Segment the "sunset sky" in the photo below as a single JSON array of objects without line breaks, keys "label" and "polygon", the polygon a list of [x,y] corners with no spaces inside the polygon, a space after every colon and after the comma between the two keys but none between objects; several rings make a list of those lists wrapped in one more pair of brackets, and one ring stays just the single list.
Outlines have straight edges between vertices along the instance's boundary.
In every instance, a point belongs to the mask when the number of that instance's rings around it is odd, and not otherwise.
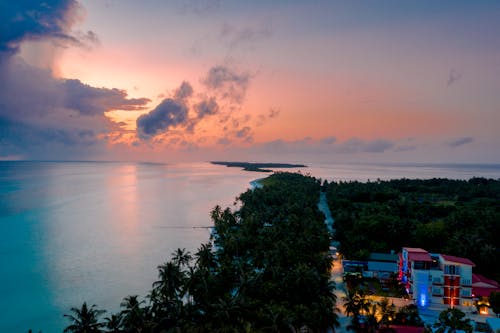
[{"label": "sunset sky", "polygon": [[411,1],[336,1],[122,0],[81,0],[12,1],[0,0],[0,159],[75,160],[124,160],[162,162],[218,160],[352,162],[500,163],[500,1],[425,0]]}]

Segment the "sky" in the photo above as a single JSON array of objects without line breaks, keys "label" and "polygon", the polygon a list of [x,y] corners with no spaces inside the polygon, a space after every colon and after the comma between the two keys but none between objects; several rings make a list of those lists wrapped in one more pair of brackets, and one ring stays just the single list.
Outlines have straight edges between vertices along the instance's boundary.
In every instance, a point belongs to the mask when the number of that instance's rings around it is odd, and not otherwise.
[{"label": "sky", "polygon": [[288,162],[500,163],[500,1],[472,1],[452,0],[297,1],[161,0],[70,0],[18,1],[0,0],[0,160],[19,159],[50,160],[105,160],[167,162],[225,160]]}]

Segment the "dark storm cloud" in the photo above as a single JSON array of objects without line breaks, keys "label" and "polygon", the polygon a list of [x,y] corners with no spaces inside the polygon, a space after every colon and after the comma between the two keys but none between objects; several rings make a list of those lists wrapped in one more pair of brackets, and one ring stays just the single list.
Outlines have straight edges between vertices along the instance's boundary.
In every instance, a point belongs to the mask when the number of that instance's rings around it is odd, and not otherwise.
[{"label": "dark storm cloud", "polygon": [[82,156],[87,152],[100,150],[109,131],[118,128],[103,114],[110,109],[133,110],[142,109],[149,100],[144,98],[128,99],[125,91],[117,89],[97,88],[85,84],[77,80],[69,80],[54,78],[51,71],[38,68],[28,64],[17,54],[22,42],[30,40],[54,40],[53,45],[78,45],[99,43],[96,34],[92,32],[71,34],[71,26],[77,16],[78,5],[76,1],[63,0],[27,1],[0,1],[0,10],[0,156],[19,155],[28,158],[67,158],[71,156]]},{"label": "dark storm cloud", "polygon": [[106,111],[115,109],[124,110],[138,110],[143,109],[145,104],[147,104],[150,100],[146,98],[132,99],[127,99],[127,94],[125,90],[102,88],[96,88],[86,84],[84,84],[78,80],[72,79],[63,81],[62,86],[62,91],[65,97],[65,106],[71,109],[77,110],[80,113],[86,115],[92,115],[101,114]]},{"label": "dark storm cloud", "polygon": [[465,145],[473,142],[475,140],[471,137],[460,137],[462,138],[458,138],[448,143],[448,146],[453,147],[453,148]]},{"label": "dark storm cloud", "polygon": [[21,1],[0,1],[0,51],[9,54],[13,54],[17,52],[20,44],[23,40],[35,40],[48,37],[66,40],[71,40],[76,41],[76,38],[67,33],[68,28],[71,24],[73,18],[69,13],[78,7],[78,3],[73,0],[50,0],[42,1],[25,0]]},{"label": "dark storm cloud", "polygon": [[144,139],[147,139],[178,125],[185,124],[188,119],[188,109],[186,105],[180,102],[170,98],[169,98],[162,101],[155,109],[148,113],[141,116],[137,119],[137,129],[139,136]]},{"label": "dark storm cloud", "polygon": [[244,99],[251,77],[249,73],[239,73],[233,69],[232,69],[227,66],[218,65],[213,67],[209,70],[207,76],[202,81],[208,89],[220,93],[222,98],[228,99],[233,102],[238,103],[242,103]]}]

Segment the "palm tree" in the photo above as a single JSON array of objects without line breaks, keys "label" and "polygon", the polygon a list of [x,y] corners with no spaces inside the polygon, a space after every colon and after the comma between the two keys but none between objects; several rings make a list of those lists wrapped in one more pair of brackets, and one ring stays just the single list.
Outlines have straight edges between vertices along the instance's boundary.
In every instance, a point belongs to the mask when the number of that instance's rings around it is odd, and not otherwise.
[{"label": "palm tree", "polygon": [[384,297],[378,304],[380,310],[381,318],[379,322],[380,324],[385,325],[388,327],[390,323],[394,320],[395,316],[395,307],[393,303],[388,304],[390,303],[389,302],[388,298]]},{"label": "palm tree", "polygon": [[182,249],[178,248],[177,250],[172,253],[172,259],[173,263],[177,265],[180,268],[187,267],[189,264],[192,258],[191,254],[184,248]]},{"label": "palm tree", "polygon": [[158,296],[161,297],[166,301],[173,301],[182,299],[182,293],[184,288],[185,282],[185,274],[180,270],[180,266],[173,262],[168,262],[163,265],[158,266],[159,276],[159,280],[153,283],[153,288],[157,293]]},{"label": "palm tree", "polygon": [[462,330],[468,333],[472,333],[473,329],[469,319],[465,318],[465,313],[456,308],[451,308],[441,312],[439,316],[438,321],[432,326],[436,329],[435,333],[454,333],[458,330]]},{"label": "palm tree", "polygon": [[399,309],[399,310],[396,314],[395,318],[395,322],[398,324],[406,325],[411,326],[423,326],[423,322],[420,317],[419,313],[418,308],[415,304],[410,304]]},{"label": "palm tree", "polygon": [[362,290],[355,289],[353,290],[349,290],[347,296],[343,298],[344,302],[344,306],[346,315],[348,316],[352,315],[352,320],[351,325],[347,328],[351,328],[355,330],[359,329],[360,324],[359,320],[362,313],[368,313],[370,309],[370,301],[366,297],[366,296]]},{"label": "palm tree", "polygon": [[351,315],[354,317],[359,316],[360,314],[368,312],[370,309],[370,301],[366,297],[365,293],[361,290],[355,289],[353,290],[349,290],[347,296],[343,298],[344,304],[345,312],[347,316]]},{"label": "palm tree", "polygon": [[146,324],[146,310],[140,307],[145,301],[139,301],[137,295],[132,295],[124,298],[120,305],[124,309],[121,313],[123,318],[122,319],[122,324],[126,332],[142,332]]},{"label": "palm tree", "polygon": [[123,332],[121,329],[123,322],[123,316],[122,312],[117,314],[112,314],[111,317],[106,317],[104,318],[106,322],[105,327],[107,328],[107,332],[112,333],[119,333]]},{"label": "palm tree", "polygon": [[99,333],[103,331],[100,328],[104,326],[104,324],[99,322],[99,317],[106,311],[102,310],[97,310],[96,305],[92,305],[89,309],[85,301],[80,309],[73,307],[69,310],[74,314],[64,314],[64,317],[67,317],[72,323],[64,329],[64,332],[75,333]]},{"label": "palm tree", "polygon": [[212,247],[210,243],[206,244],[202,244],[198,250],[195,254],[196,262],[196,266],[201,269],[206,269],[211,270],[215,268],[216,266],[216,259],[214,254],[212,251]]}]

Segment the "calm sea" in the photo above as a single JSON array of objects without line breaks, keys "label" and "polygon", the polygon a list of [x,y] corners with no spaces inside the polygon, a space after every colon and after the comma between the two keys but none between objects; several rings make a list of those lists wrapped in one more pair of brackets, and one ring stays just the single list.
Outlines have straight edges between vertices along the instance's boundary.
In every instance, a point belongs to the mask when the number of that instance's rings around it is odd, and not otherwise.
[{"label": "calm sea", "polygon": [[[121,299],[128,295],[146,295],[156,277],[156,266],[168,260],[175,249],[184,248],[194,252],[201,243],[208,241],[211,223],[209,212],[217,203],[224,207],[233,205],[236,196],[247,189],[251,180],[264,177],[263,173],[244,172],[238,169],[212,165],[208,163],[167,165],[157,164],[84,162],[0,162],[0,332],[27,332],[29,328],[46,333],[59,332],[68,324],[63,316],[73,306],[79,307],[84,301],[112,311],[118,311]],[[369,180],[399,178],[422,178],[443,177],[465,179],[477,176],[500,179],[500,165],[317,165],[300,170],[322,179],[335,180]]]}]

